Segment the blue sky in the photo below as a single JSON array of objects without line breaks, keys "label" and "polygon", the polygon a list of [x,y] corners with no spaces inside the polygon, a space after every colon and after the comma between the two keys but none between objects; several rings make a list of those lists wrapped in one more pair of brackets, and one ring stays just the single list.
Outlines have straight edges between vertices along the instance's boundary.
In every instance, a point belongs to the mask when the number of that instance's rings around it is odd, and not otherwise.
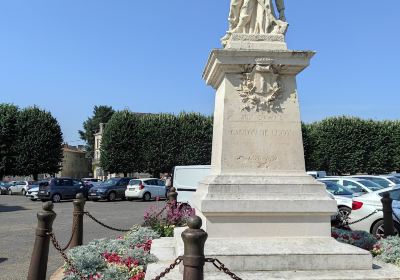
[{"label": "blue sky", "polygon": [[[209,114],[213,113],[214,99],[214,90],[204,84],[201,75],[211,49],[220,47],[219,40],[226,31],[229,0],[204,0],[200,1],[180,0],[161,1],[117,0],[2,0],[0,4],[0,102],[13,103],[21,107],[35,104],[52,112],[62,126],[65,140],[74,144],[79,139],[77,131],[91,114],[94,105],[110,105],[117,109],[127,108],[140,112],[168,112],[193,111]],[[286,0],[287,18],[290,24],[287,39],[289,49],[318,51],[310,67],[298,76],[298,88],[300,96],[302,119],[308,122],[335,115],[348,115],[377,119],[400,119],[399,71],[400,57],[400,23],[399,19],[400,1],[396,0],[382,2],[369,0],[344,0],[326,1],[304,0]]]}]

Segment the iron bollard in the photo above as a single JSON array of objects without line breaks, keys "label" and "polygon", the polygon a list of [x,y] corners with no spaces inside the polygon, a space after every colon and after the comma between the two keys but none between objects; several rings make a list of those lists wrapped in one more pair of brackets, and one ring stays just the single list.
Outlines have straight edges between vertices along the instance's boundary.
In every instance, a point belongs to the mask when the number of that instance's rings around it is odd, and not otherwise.
[{"label": "iron bollard", "polygon": [[79,192],[76,196],[76,198],[73,202],[74,206],[73,216],[72,235],[72,240],[69,247],[70,249],[75,247],[80,246],[83,244],[83,224],[84,208],[86,200],[85,199],[83,194]]},{"label": "iron bollard", "polygon": [[181,235],[184,242],[184,250],[183,263],[184,267],[183,280],[204,280],[204,263],[205,265],[204,246],[206,241],[208,237],[208,235],[205,231],[201,229],[202,223],[201,217],[195,216],[189,218],[187,223],[190,229],[186,229]]},{"label": "iron bollard", "polygon": [[395,235],[394,228],[393,215],[392,204],[392,200],[390,197],[389,192],[388,194],[387,192],[383,194],[383,198],[381,200],[383,207],[383,221],[384,233],[385,237],[389,236],[393,236]]},{"label": "iron bollard", "polygon": [[56,217],[56,213],[52,210],[54,206],[52,202],[45,202],[42,207],[44,211],[37,213],[38,223],[36,230],[36,236],[33,250],[29,269],[28,274],[27,280],[45,280],[46,278],[49,249],[50,236],[47,234],[52,232],[52,225]]},{"label": "iron bollard", "polygon": [[172,206],[176,207],[177,205],[177,201],[178,193],[176,192],[176,188],[174,187],[172,187],[169,192],[168,195],[168,203],[175,204]]}]

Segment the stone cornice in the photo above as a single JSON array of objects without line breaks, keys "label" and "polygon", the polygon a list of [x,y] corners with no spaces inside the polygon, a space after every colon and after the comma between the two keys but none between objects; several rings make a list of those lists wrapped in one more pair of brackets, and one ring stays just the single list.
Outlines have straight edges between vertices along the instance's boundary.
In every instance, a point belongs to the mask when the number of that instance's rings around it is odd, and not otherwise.
[{"label": "stone cornice", "polygon": [[209,86],[210,85],[216,89],[221,82],[225,74],[231,74],[235,73],[239,74],[245,72],[245,69],[252,65],[280,65],[284,66],[281,72],[282,75],[296,75],[308,66],[311,58],[315,55],[315,51],[301,51],[279,50],[242,50],[220,49],[216,49],[211,52],[205,69],[203,73],[203,78]]}]

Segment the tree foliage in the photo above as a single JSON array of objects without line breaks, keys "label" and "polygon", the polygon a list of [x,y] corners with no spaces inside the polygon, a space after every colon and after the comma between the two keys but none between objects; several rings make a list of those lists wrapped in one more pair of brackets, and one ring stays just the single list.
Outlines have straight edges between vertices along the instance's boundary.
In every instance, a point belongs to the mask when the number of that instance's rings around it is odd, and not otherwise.
[{"label": "tree foliage", "polygon": [[83,124],[83,130],[79,130],[80,138],[86,142],[86,149],[89,155],[93,158],[94,156],[94,151],[95,139],[94,135],[99,129],[100,123],[107,123],[111,118],[114,113],[115,112],[111,106],[95,106],[93,110],[93,116],[87,119]]},{"label": "tree foliage", "polygon": [[60,170],[63,153],[62,149],[63,139],[61,129],[56,119],[48,112],[35,107],[30,107],[20,111],[16,124],[17,130],[17,139],[16,160],[17,166],[16,175],[32,175],[36,180],[38,174],[45,173],[51,174],[56,173]]},{"label": "tree foliage", "polygon": [[306,164],[308,170],[325,170],[332,174],[342,175],[343,174],[355,174],[359,173],[380,174],[389,172],[400,169],[400,122],[390,121],[382,121],[364,120],[359,118],[349,117],[332,117],[322,121],[309,124],[303,124],[303,135]]},{"label": "tree foliage", "polygon": [[140,149],[140,143],[136,137],[139,132],[138,126],[139,124],[137,115],[126,110],[114,113],[109,122],[108,122],[103,135],[101,149],[102,149],[100,163],[103,168],[104,169],[112,173],[123,173],[125,174],[136,170],[141,169],[141,162],[138,156]]},{"label": "tree foliage", "polygon": [[[147,172],[156,176],[161,172],[170,172],[174,166],[179,165],[202,164],[209,164],[211,156],[212,128],[212,118],[193,113],[182,113],[177,116],[172,114],[137,114],[126,111],[116,113],[107,125],[103,136],[102,143],[101,164],[104,170],[113,173]],[[127,167],[122,170],[123,165]],[[130,159],[128,163],[127,156]],[[136,121],[136,125],[132,124]]]},{"label": "tree foliage", "polygon": [[16,124],[18,116],[18,109],[16,106],[9,104],[0,104],[0,180],[7,175],[12,175],[16,173],[16,147],[17,133]]}]

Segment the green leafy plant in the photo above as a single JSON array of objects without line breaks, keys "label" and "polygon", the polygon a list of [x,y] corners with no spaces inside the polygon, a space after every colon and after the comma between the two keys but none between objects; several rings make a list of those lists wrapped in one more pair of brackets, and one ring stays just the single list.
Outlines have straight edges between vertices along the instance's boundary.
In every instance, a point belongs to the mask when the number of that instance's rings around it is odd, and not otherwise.
[{"label": "green leafy plant", "polygon": [[376,257],[384,262],[394,264],[398,266],[400,266],[400,236],[394,236],[392,237],[388,237],[384,239],[382,239],[376,244],[375,245],[372,252]]}]

